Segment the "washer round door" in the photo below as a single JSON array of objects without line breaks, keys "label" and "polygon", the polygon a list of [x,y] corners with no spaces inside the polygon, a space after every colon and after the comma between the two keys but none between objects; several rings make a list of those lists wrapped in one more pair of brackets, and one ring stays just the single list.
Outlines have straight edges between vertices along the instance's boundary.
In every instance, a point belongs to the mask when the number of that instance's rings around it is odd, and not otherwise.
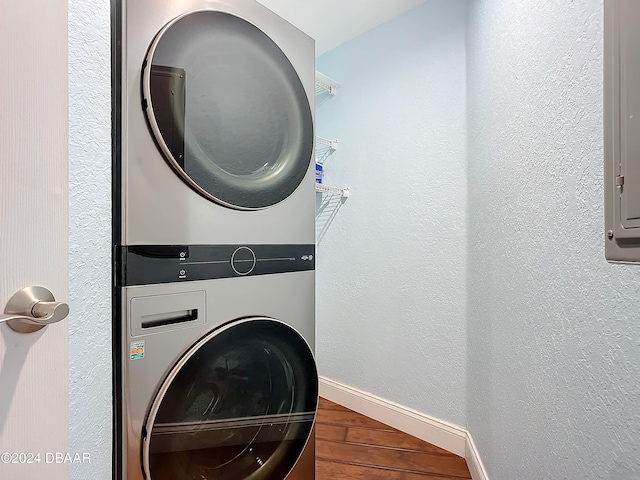
[{"label": "washer round door", "polygon": [[200,479],[249,480],[285,478],[303,451],[312,430],[318,399],[318,378],[313,355],[306,341],[292,328],[276,320],[260,317],[236,321],[210,333],[193,346],[172,369],[161,386],[150,409],[143,436],[143,467],[148,480],[183,480]]},{"label": "washer round door", "polygon": [[206,198],[232,208],[249,210],[265,208],[284,200],[298,187],[310,167],[313,151],[313,123],[309,100],[297,72],[283,52],[271,38],[253,24],[232,14],[211,10],[202,10],[189,13],[172,20],[157,34],[149,49],[144,63],[142,77],[143,105],[150,128],[164,157],[188,185]]}]

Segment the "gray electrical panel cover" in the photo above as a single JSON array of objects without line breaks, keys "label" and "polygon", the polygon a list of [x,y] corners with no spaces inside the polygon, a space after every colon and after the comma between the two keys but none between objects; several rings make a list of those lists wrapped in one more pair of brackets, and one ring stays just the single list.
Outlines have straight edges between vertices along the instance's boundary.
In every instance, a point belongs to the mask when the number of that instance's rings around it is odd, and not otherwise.
[{"label": "gray electrical panel cover", "polygon": [[640,0],[605,0],[604,51],[604,94],[605,168],[605,255],[608,260],[622,262],[640,262],[640,27]]}]

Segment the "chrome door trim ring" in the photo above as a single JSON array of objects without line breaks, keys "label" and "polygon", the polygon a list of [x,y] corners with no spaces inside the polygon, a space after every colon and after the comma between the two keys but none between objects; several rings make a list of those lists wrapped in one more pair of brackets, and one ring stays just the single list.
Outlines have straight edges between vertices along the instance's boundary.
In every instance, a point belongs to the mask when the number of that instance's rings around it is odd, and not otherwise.
[{"label": "chrome door trim ring", "polygon": [[[221,327],[210,332],[203,337],[190,347],[170,370],[167,376],[163,379],[160,387],[158,391],[154,396],[144,427],[144,431],[147,435],[141,435],[142,441],[142,463],[143,473],[147,480],[153,480],[150,472],[149,455],[151,435],[158,411],[167,391],[182,368],[204,345],[217,336],[237,326],[256,321],[266,321],[276,323],[286,327],[295,332],[303,342],[315,364],[315,358],[308,342],[295,328],[280,320],[264,316],[252,316],[229,322]],[[317,413],[318,399],[316,398],[316,405],[313,423],[310,432],[313,432]],[[304,450],[304,447],[292,467],[296,464]],[[309,440],[308,436],[305,442],[305,448]],[[316,368],[316,381],[318,377]]]},{"label": "chrome door trim ring", "polygon": [[[200,9],[187,12],[177,16],[162,27],[155,36],[146,53],[141,74],[142,80],[142,93],[143,107],[148,124],[152,131],[156,142],[160,148],[164,157],[171,165],[173,169],[191,188],[204,197],[214,202],[235,210],[250,211],[256,211],[268,208],[278,203],[259,207],[246,207],[230,203],[215,196],[196,183],[184,170],[174,158],[165,141],[156,119],[151,98],[151,62],[158,45],[166,31],[185,17],[200,13],[222,13],[230,15],[244,21],[260,31],[268,38],[271,37],[251,21],[233,12],[219,8],[214,9]],[[310,166],[315,146],[315,135],[312,131],[312,141],[311,156],[309,160]],[[298,189],[301,183],[300,181],[293,191]],[[280,46],[276,45],[281,52]]]}]

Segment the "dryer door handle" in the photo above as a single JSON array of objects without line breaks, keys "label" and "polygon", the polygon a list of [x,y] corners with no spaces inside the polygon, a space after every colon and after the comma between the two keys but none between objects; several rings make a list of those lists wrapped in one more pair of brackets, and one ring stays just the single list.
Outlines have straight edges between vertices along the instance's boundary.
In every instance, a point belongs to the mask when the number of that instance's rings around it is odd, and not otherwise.
[{"label": "dryer door handle", "polygon": [[19,333],[31,333],[39,330],[50,324],[59,322],[68,316],[70,310],[68,304],[61,302],[56,302],[52,293],[44,287],[38,286],[31,286],[23,289],[15,293],[8,301],[3,314],[0,314],[0,323],[6,322],[10,328]]}]

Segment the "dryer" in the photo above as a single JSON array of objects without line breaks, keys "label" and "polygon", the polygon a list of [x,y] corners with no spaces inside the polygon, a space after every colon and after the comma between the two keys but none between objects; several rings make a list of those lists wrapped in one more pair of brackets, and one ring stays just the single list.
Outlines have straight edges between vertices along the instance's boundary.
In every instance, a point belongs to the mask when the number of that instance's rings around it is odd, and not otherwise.
[{"label": "dryer", "polygon": [[314,244],[315,175],[313,165],[314,151],[315,45],[311,38],[254,0],[185,0],[178,2],[151,0],[119,0],[114,14],[116,39],[114,74],[115,149],[118,159],[120,194],[115,197],[122,213],[117,226],[120,245],[253,244]]}]

